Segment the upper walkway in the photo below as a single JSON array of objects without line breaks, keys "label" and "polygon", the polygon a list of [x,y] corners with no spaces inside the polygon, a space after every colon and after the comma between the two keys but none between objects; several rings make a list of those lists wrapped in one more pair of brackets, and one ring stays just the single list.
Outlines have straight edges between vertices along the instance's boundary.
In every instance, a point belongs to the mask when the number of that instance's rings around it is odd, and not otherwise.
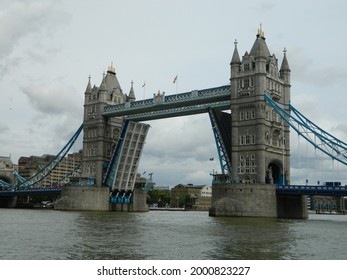
[{"label": "upper walkway", "polygon": [[230,85],[229,85],[201,90],[195,90],[188,92],[166,96],[165,93],[161,94],[154,94],[153,98],[113,105],[105,106],[104,111],[102,115],[106,117],[124,117],[129,120],[136,121],[141,121],[158,119],[203,113],[208,112],[209,108],[212,108],[224,110],[230,109],[230,103],[231,90]]}]

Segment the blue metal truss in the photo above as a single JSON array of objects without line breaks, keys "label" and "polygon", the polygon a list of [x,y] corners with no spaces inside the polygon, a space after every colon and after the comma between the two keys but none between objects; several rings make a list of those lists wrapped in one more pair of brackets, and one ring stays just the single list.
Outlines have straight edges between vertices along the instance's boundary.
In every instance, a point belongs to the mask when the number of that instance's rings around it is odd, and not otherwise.
[{"label": "blue metal truss", "polygon": [[22,179],[18,180],[21,182],[15,186],[13,187],[18,188],[30,188],[40,182],[52,172],[64,158],[74,144],[83,128],[83,124],[82,124],[75,133],[69,141],[55,157],[45,166],[36,174],[27,180],[25,180],[22,176]]},{"label": "blue metal truss", "polygon": [[209,112],[209,115],[214,136],[217,148],[222,174],[231,174],[231,162],[226,149],[225,144],[223,140],[222,132],[219,126],[218,127],[218,122],[213,111],[214,110],[210,108],[208,112]]},{"label": "blue metal truss", "polygon": [[107,168],[107,170],[103,180],[103,185],[112,189],[115,184],[117,169],[118,164],[125,138],[125,137],[129,123],[129,121],[127,120],[123,120],[123,124],[120,136],[117,143],[111,158],[111,160]]},{"label": "blue metal truss", "polygon": [[72,171],[62,178],[57,181],[56,183],[59,183],[72,176],[73,175],[75,176],[77,172],[78,175],[79,173],[80,175],[81,171],[82,164],[78,164]]},{"label": "blue metal truss", "polygon": [[0,180],[0,187],[3,188],[8,189],[6,188],[11,188],[12,186],[12,185],[2,180]]},{"label": "blue metal truss", "polygon": [[279,194],[284,194],[288,195],[292,194],[297,195],[312,195],[329,196],[336,195],[343,196],[347,196],[347,186],[332,186],[316,185],[318,186],[310,185],[276,185],[276,192]]},{"label": "blue metal truss", "polygon": [[273,101],[269,94],[264,93],[264,98],[268,103],[286,123],[290,125],[297,133],[315,147],[331,158],[347,166],[347,144],[327,132],[311,121],[307,118],[291,105],[289,105],[287,109],[277,103]]}]

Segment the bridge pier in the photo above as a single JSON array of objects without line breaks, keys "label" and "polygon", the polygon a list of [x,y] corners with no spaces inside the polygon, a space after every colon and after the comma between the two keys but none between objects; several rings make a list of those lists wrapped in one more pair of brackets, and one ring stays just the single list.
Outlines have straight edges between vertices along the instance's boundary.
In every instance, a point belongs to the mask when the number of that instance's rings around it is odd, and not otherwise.
[{"label": "bridge pier", "polygon": [[212,185],[212,206],[209,212],[209,216],[232,216],[255,217],[277,217],[276,194],[275,185],[259,184],[245,184],[228,183],[224,184]]},{"label": "bridge pier", "polygon": [[302,219],[307,219],[308,217],[307,200],[307,196],[305,195],[284,195],[278,194],[277,197],[277,209],[278,217],[281,218]]},{"label": "bridge pier", "polygon": [[12,196],[10,197],[0,197],[0,207],[3,208],[15,208],[17,205],[17,198],[18,200],[17,196]]},{"label": "bridge pier", "polygon": [[308,215],[306,197],[300,195],[296,196],[278,195],[276,193],[276,186],[268,184],[247,184],[225,183],[223,184],[217,184],[212,186],[212,205],[209,211],[209,216],[262,217],[273,217],[299,219],[307,219]]},{"label": "bridge pier", "polygon": [[105,211],[109,211],[109,192],[108,188],[101,187],[85,186],[69,186],[63,188],[61,194],[61,198],[56,201],[54,205],[54,209],[59,210],[76,210]]},{"label": "bridge pier", "polygon": [[133,192],[132,198],[132,202],[127,204],[125,203],[110,203],[110,209],[111,211],[120,212],[148,212],[149,208],[146,202],[147,192],[147,191],[140,189],[134,189]]},{"label": "bridge pier", "polygon": [[129,212],[145,212],[149,211],[148,206],[146,203],[146,199],[147,191],[139,189],[134,189],[132,199],[132,203],[128,204],[122,203],[110,203],[110,197],[109,188],[105,187],[85,186],[70,186],[62,189],[61,198],[55,202],[54,209],[58,210],[79,211],[106,211]]}]

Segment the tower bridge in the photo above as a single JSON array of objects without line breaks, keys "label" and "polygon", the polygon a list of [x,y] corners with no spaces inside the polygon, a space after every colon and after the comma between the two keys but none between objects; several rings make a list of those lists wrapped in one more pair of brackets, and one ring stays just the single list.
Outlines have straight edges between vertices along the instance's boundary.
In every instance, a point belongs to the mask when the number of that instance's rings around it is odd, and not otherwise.
[{"label": "tower bridge", "polygon": [[[320,187],[290,186],[290,127],[293,127],[292,121],[299,123],[303,129],[295,131],[316,147],[327,146],[326,154],[334,159],[346,154],[343,142],[320,129],[291,106],[291,73],[285,49],[280,67],[276,55],[270,53],[262,28],[260,27],[250,51],[246,51],[241,60],[236,41],[230,64],[230,84],[217,87],[169,95],[158,92],[151,98],[137,101],[132,84],[128,94],[124,93],[117,79],[115,68],[111,65],[103,76],[100,86],[92,86],[90,77],[84,95],[82,176],[77,177],[77,186],[68,186],[62,190],[62,196],[56,205],[56,209],[86,210],[146,211],[145,203],[146,191],[135,188],[135,180],[139,163],[149,128],[145,121],[204,113],[209,113],[222,171],[213,181],[212,201],[213,205],[210,210],[211,216],[257,216],[303,218],[307,218],[306,195],[312,194],[346,196],[346,187],[326,189]],[[315,131],[324,145],[314,143],[307,137]],[[30,186],[31,182],[22,182],[26,186]],[[291,118],[291,112],[295,113],[297,117]],[[330,147],[336,154],[328,153]],[[86,184],[92,179],[92,186]]]}]

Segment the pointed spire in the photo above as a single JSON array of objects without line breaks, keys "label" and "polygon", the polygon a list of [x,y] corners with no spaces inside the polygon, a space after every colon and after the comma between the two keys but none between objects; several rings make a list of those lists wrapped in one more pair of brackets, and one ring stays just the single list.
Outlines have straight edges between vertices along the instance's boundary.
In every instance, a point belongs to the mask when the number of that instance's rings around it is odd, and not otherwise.
[{"label": "pointed spire", "polygon": [[286,53],[287,51],[285,47],[283,51],[284,52],[284,56],[282,62],[280,70],[280,72],[283,71],[290,71],[290,68],[287,60]]},{"label": "pointed spire", "polygon": [[258,57],[267,57],[271,56],[269,50],[265,41],[264,32],[262,28],[262,24],[261,23],[256,36],[257,37],[252,48],[249,54],[255,58]]},{"label": "pointed spire", "polygon": [[240,64],[241,62],[237,48],[237,45],[238,43],[236,39],[235,40],[234,44],[235,46],[231,62],[231,64]]},{"label": "pointed spire", "polygon": [[105,78],[105,73],[103,73],[103,78],[99,88],[99,91],[107,91],[106,83]]},{"label": "pointed spire", "polygon": [[136,99],[133,87],[133,81],[131,81],[131,89],[130,89],[128,97],[128,101],[135,101]]},{"label": "pointed spire", "polygon": [[85,94],[93,92],[92,91],[91,84],[90,80],[91,82],[91,77],[90,74],[88,78],[88,82],[85,92]]}]

